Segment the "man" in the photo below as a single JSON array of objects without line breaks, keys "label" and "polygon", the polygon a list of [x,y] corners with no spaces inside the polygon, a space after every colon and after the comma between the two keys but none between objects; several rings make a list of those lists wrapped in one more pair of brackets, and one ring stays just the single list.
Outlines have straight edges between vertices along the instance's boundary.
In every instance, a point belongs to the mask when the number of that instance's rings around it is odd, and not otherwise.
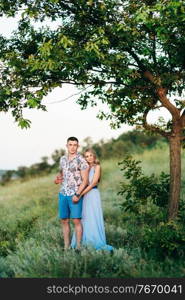
[{"label": "man", "polygon": [[89,168],[88,164],[84,158],[77,152],[79,145],[78,139],[75,137],[70,137],[67,139],[67,143],[66,147],[68,152],[67,155],[61,157],[60,162],[60,171],[61,175],[57,176],[55,180],[55,184],[62,183],[59,194],[59,217],[61,220],[62,227],[64,239],[64,249],[68,249],[70,246],[70,226],[69,221],[71,217],[74,223],[76,236],[77,245],[77,249],[80,249],[80,246],[82,238],[82,232],[83,230],[81,222],[82,206],[83,197],[79,198],[81,193],[88,184],[88,174]]}]

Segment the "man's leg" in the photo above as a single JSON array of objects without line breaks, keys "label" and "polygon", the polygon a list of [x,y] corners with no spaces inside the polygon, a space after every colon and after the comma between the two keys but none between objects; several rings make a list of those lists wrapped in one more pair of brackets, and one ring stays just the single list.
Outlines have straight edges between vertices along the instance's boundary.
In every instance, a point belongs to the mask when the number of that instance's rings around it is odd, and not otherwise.
[{"label": "man's leg", "polygon": [[67,249],[69,248],[70,242],[70,226],[69,221],[70,213],[67,199],[69,198],[61,193],[59,193],[59,216],[62,228],[63,235],[64,239],[64,248]]},{"label": "man's leg", "polygon": [[61,219],[62,231],[63,231],[64,243],[64,248],[65,250],[69,248],[70,244],[70,228],[69,219],[65,218],[67,219]]},{"label": "man's leg", "polygon": [[83,230],[81,222],[81,219],[75,218],[73,220],[75,226],[75,230],[76,238],[77,249],[80,249],[82,237]]}]

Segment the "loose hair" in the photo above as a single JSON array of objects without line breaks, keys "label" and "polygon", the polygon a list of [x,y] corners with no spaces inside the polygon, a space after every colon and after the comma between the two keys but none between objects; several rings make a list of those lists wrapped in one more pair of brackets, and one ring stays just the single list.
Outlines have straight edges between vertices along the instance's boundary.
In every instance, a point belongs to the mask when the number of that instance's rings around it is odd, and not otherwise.
[{"label": "loose hair", "polygon": [[67,139],[67,143],[70,141],[77,141],[75,142],[79,143],[78,139],[75,137],[70,137]]},{"label": "loose hair", "polygon": [[85,156],[85,153],[88,152],[92,153],[94,157],[95,161],[95,164],[100,165],[100,162],[97,158],[96,152],[93,150],[95,149],[89,148],[87,149],[83,152],[83,156]]}]

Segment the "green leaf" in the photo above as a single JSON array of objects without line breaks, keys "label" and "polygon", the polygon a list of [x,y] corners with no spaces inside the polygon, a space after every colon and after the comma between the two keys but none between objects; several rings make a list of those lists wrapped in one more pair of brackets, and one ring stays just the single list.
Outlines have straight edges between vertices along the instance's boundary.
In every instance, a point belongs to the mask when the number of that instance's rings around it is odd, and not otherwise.
[{"label": "green leaf", "polygon": [[19,118],[18,121],[18,126],[22,127],[21,128],[21,129],[25,128],[26,129],[30,128],[31,121],[27,119],[21,118]]}]

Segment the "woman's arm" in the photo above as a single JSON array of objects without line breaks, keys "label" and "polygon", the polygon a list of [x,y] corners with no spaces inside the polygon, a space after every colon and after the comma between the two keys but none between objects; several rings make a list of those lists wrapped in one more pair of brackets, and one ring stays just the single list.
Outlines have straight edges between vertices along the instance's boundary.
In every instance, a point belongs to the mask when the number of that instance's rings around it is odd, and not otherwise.
[{"label": "woman's arm", "polygon": [[100,177],[101,169],[100,165],[96,165],[95,170],[95,171],[92,182],[91,183],[91,184],[86,187],[81,194],[80,197],[84,195],[89,192],[92,188],[98,184]]}]

